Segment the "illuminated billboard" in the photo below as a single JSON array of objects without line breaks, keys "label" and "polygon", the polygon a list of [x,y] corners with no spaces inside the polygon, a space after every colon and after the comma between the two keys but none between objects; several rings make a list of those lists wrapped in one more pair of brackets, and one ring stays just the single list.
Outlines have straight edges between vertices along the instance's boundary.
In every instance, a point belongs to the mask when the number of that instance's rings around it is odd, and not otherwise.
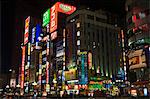
[{"label": "illuminated billboard", "polygon": [[40,33],[41,35],[41,27],[38,23],[36,26],[36,38],[35,38],[37,43],[38,42],[41,40]]},{"label": "illuminated billboard", "polygon": [[66,81],[71,80],[77,79],[76,78],[76,70],[74,69],[72,69],[68,71],[65,71],[65,79]]},{"label": "illuminated billboard", "polygon": [[90,52],[88,52],[88,68],[91,69],[92,69],[92,53]]},{"label": "illuminated billboard", "polygon": [[32,28],[32,38],[31,43],[34,44],[35,42],[35,35],[36,27]]},{"label": "illuminated billboard", "polygon": [[21,82],[21,88],[24,88],[24,72],[25,60],[25,48],[27,47],[23,46],[22,49],[22,61],[21,74],[21,80],[20,78]]},{"label": "illuminated billboard", "polygon": [[146,62],[146,58],[145,51],[143,49],[139,49],[141,50],[131,51],[128,56],[129,58],[129,65],[130,67],[129,68],[130,70],[133,69],[145,67],[147,66]]},{"label": "illuminated billboard", "polygon": [[58,18],[58,12],[60,12],[66,14],[72,14],[76,9],[76,7],[68,5],[69,4],[65,4],[58,2],[56,4],[51,7],[50,12],[51,12],[50,17],[50,33],[51,33],[57,29],[57,24],[58,26],[57,20],[58,22],[57,16]]},{"label": "illuminated billboard", "polygon": [[46,26],[50,21],[50,9],[48,9],[43,15],[43,22],[42,26]]},{"label": "illuminated billboard", "polygon": [[88,76],[87,63],[87,53],[85,50],[84,52],[80,52],[79,54],[81,58],[80,59],[81,63],[79,71],[79,80],[80,84],[87,84],[88,82]]},{"label": "illuminated billboard", "polygon": [[24,40],[24,45],[28,42],[29,32],[29,26],[30,20],[30,16],[28,16],[28,17],[25,21],[25,27]]},{"label": "illuminated billboard", "polygon": [[58,18],[57,13],[57,4],[56,4],[52,6],[50,10],[51,14],[50,15],[50,33],[51,33],[57,29],[57,16]]},{"label": "illuminated billboard", "polygon": [[57,8],[58,12],[59,12],[67,14],[72,14],[76,9],[76,7],[66,4],[65,4],[58,2],[57,1],[58,6],[58,10]]}]

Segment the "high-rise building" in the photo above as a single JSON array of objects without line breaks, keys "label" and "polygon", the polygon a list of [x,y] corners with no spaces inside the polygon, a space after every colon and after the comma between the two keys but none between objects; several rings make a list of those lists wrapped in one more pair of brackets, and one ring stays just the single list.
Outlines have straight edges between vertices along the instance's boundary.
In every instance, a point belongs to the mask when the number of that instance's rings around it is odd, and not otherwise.
[{"label": "high-rise building", "polygon": [[52,90],[57,92],[60,93],[60,91],[64,89],[64,78],[65,72],[64,74],[65,66],[65,21],[66,15],[72,14],[76,9],[76,7],[65,4],[58,2],[55,4],[43,14],[43,23],[41,26],[41,20],[37,20],[29,16],[25,21],[25,25],[24,42],[22,45],[22,56],[21,75],[20,80],[21,90],[21,94],[27,93],[28,94],[32,94],[37,91],[41,94],[46,95]]},{"label": "high-rise building", "polygon": [[126,0],[126,9],[127,13],[126,17],[127,29],[127,35],[128,49],[127,54],[128,58],[128,62],[127,62],[129,70],[131,74],[134,74],[134,78],[133,75],[129,75],[130,80],[131,82],[142,81],[142,82],[147,81],[150,79],[150,73],[149,75],[150,69],[149,70],[150,62],[150,10],[149,6],[150,2],[149,0]]},{"label": "high-rise building", "polygon": [[119,37],[118,37],[121,33],[121,29],[118,27],[117,26],[116,20],[109,20],[111,19],[110,16],[113,15],[105,11],[100,10],[94,11],[89,10],[89,8],[87,9],[80,9],[68,17],[67,18],[67,27],[66,25],[67,33],[67,42],[68,52],[66,58],[67,56],[67,67],[70,68],[74,65],[73,64],[77,65],[78,63],[78,55],[85,51],[92,53],[88,55],[90,55],[92,59],[92,62],[90,66],[88,66],[88,70],[91,70],[92,68],[92,75],[89,75],[89,79],[90,81],[90,77],[95,77],[93,76],[102,77],[102,76],[106,77],[110,78],[110,79],[116,75],[117,75],[118,71],[120,67],[121,61],[119,60],[122,60],[122,56],[121,44],[119,44]]},{"label": "high-rise building", "polygon": [[[36,24],[40,23],[40,20],[30,16],[29,16],[25,19],[24,32],[25,30],[24,35],[24,43],[21,44],[22,50],[22,63],[20,71],[21,70],[20,82],[19,83],[21,87],[21,94],[28,93],[29,93],[30,85],[32,85],[32,83],[36,81],[36,71],[37,65],[36,67],[37,63],[36,65],[37,61],[35,64],[34,62],[38,59],[40,58],[36,57],[33,57],[36,55],[32,55],[31,50],[32,46],[31,48],[33,42],[31,42],[32,33],[32,29]],[[36,59],[33,61],[31,59],[32,56],[32,59]],[[33,64],[34,63],[34,66]]]}]

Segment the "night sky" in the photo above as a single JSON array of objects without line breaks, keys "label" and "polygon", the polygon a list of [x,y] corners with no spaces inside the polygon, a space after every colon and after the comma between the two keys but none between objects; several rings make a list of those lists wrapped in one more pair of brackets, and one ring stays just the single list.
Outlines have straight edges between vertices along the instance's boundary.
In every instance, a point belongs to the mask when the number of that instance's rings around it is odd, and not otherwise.
[{"label": "night sky", "polygon": [[121,18],[125,14],[124,7],[125,9],[124,4],[125,0],[1,0],[1,24],[1,62],[0,64],[2,73],[6,73],[8,72],[10,68],[15,68],[13,69],[18,70],[18,68],[21,64],[21,47],[20,47],[22,40],[23,42],[24,21],[26,17],[30,15],[31,16],[39,18],[43,19],[42,18],[42,14],[57,1],[61,1],[67,3],[69,3],[73,5],[78,7],[84,5],[88,6],[93,9],[104,9],[115,13],[120,15]]}]

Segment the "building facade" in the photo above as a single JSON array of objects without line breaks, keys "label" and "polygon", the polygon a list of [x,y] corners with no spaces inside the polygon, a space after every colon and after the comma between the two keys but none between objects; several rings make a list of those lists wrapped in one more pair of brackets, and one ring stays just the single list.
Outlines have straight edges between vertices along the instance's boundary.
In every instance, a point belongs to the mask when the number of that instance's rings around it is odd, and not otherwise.
[{"label": "building facade", "polygon": [[120,41],[118,36],[120,36],[121,32],[120,28],[115,25],[115,20],[114,22],[109,19],[108,14],[107,12],[99,10],[97,11],[91,11],[87,9],[81,9],[79,10],[78,10],[67,18],[67,27],[66,25],[67,33],[67,43],[69,51],[67,59],[68,61],[68,68],[73,65],[70,64],[78,64],[78,54],[83,51],[91,52],[92,54],[92,64],[89,68],[88,66],[88,70],[92,69],[93,73],[92,73],[91,77],[97,76],[99,77],[104,76],[110,78],[111,78],[116,75],[120,67],[121,62],[122,58],[121,53],[122,55],[121,44],[119,46],[119,43]]},{"label": "building facade", "polygon": [[150,76],[148,72],[149,72],[150,58],[149,60],[150,52],[150,32],[150,15],[149,0],[127,0],[126,3],[126,9],[127,13],[126,17],[127,29],[128,54],[127,53],[128,59],[128,67],[131,73],[132,71],[136,76],[134,81],[131,82],[138,81],[143,81],[148,80]]}]

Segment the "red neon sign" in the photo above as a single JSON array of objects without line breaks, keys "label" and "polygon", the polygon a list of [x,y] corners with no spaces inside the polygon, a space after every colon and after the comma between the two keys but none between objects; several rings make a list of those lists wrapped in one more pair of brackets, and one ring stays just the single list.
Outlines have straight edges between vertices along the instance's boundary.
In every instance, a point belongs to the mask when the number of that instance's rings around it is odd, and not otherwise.
[{"label": "red neon sign", "polygon": [[67,14],[72,14],[76,9],[76,7],[66,4],[65,4],[58,2],[57,1],[58,6],[58,10],[57,8],[58,12],[59,12]]},{"label": "red neon sign", "polygon": [[29,33],[29,27],[30,19],[30,15],[25,21],[25,30],[24,39],[24,43],[25,45],[28,41]]},{"label": "red neon sign", "polygon": [[24,88],[24,72],[25,60],[25,48],[27,47],[23,46],[22,49],[22,60],[21,73],[21,88]]},{"label": "red neon sign", "polygon": [[50,21],[50,33],[51,33],[57,29],[57,23],[58,25],[57,20],[57,16],[58,12],[64,13],[67,14],[72,14],[76,9],[76,7],[68,5],[69,4],[65,4],[58,2],[56,4],[51,7],[50,12],[51,10]]},{"label": "red neon sign", "polygon": [[50,26],[50,33],[51,33],[57,29],[57,4],[56,4],[49,10],[51,10],[50,21],[51,19]]},{"label": "red neon sign", "polygon": [[46,65],[46,82],[48,85],[49,81],[49,62],[47,62]]}]

